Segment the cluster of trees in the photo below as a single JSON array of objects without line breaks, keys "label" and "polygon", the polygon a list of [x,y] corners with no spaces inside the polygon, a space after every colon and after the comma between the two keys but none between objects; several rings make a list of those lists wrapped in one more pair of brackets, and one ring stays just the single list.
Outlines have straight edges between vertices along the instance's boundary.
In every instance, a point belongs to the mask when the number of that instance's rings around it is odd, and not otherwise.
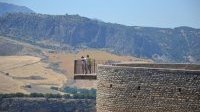
[{"label": "cluster of trees", "polygon": [[53,94],[49,93],[45,94],[41,93],[33,93],[29,94],[19,93],[11,93],[7,94],[0,94],[0,99],[5,98],[10,98],[19,97],[17,98],[21,97],[20,98],[24,97],[31,98],[48,98],[46,99],[51,98],[57,98],[72,99],[94,99],[97,98],[93,96],[88,94],[82,95],[84,94],[71,94],[73,95],[67,94],[62,95],[60,94]]},{"label": "cluster of trees", "polygon": [[65,96],[65,95],[56,94],[52,94],[48,93],[49,94],[35,93],[28,94],[20,93],[10,93],[8,94],[0,94],[0,98],[6,98],[21,97],[38,97],[53,98],[61,98]]},{"label": "cluster of trees", "polygon": [[65,87],[64,90],[65,93],[73,94],[73,98],[78,99],[86,99],[84,98],[92,99],[96,99],[96,89],[91,88],[93,89],[81,89],[73,87]]},{"label": "cluster of trees", "polygon": [[[32,93],[28,94],[20,93],[14,93],[4,94],[0,94],[0,99],[5,98],[21,97],[25,97],[36,98],[36,97],[40,98],[38,97],[43,98],[57,98],[72,99],[96,99],[96,89],[82,89],[71,87],[65,87],[63,92],[67,93],[63,95],[59,94],[53,94],[49,93],[45,94],[41,93]],[[59,88],[55,87],[50,88],[52,89],[59,90]]]}]

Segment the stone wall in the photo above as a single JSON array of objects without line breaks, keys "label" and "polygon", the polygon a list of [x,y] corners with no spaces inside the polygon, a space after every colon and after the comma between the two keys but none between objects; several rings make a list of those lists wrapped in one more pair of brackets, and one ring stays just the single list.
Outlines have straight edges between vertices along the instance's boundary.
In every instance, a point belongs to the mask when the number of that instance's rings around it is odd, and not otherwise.
[{"label": "stone wall", "polygon": [[178,65],[169,67],[170,69],[166,67],[160,68],[156,67],[152,68],[148,67],[134,66],[132,63],[132,67],[127,67],[131,65],[112,66],[108,66],[104,65],[98,67],[97,80],[97,112],[157,112],[170,112],[174,111],[179,112],[200,112],[200,70],[196,69],[199,67],[192,69],[192,66],[187,69],[183,69],[180,64],[180,70]]}]

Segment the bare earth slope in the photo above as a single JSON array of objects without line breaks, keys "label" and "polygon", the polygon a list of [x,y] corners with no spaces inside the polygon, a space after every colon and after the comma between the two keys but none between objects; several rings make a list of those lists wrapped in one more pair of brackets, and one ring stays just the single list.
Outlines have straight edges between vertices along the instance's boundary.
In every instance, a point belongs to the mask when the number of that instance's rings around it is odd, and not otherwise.
[{"label": "bare earth slope", "polygon": [[[64,82],[65,82],[66,78],[63,74],[56,73],[56,72],[50,69],[49,69],[47,64],[40,61],[41,59],[37,57],[29,56],[0,56],[0,93],[20,92],[28,92],[26,93],[33,92],[44,92],[42,93],[49,92],[54,92],[49,89],[52,86],[56,86],[61,87]],[[26,86],[31,84],[31,88],[27,88]]]},{"label": "bare earth slope", "polygon": [[[78,59],[82,56],[87,56],[85,55],[89,54],[91,58],[102,61],[106,61],[125,62],[150,62],[150,60],[139,59],[134,57],[126,56],[120,56],[103,51],[99,50],[83,50],[77,53],[47,53],[48,60],[45,60],[48,62],[41,61],[42,59],[38,57],[30,56],[0,56],[0,93],[13,93],[17,92],[30,93],[36,92],[43,93],[58,93],[60,92],[50,89],[52,87],[63,87],[63,85],[68,86],[74,86],[80,88],[96,88],[96,81],[92,80],[73,80],[74,60]],[[53,63],[58,63],[58,66],[56,65],[51,66],[49,65]],[[63,72],[59,72],[59,70],[57,72],[57,68],[58,69],[65,71]]]}]

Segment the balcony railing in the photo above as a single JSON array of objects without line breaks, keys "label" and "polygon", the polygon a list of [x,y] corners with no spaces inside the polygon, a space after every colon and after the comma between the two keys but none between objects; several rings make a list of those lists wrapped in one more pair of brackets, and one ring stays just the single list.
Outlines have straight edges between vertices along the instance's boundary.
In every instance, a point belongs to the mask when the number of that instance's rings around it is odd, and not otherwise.
[{"label": "balcony railing", "polygon": [[95,80],[96,79],[97,65],[100,64],[110,64],[114,62],[111,61],[99,60],[91,59],[91,60],[90,64],[86,62],[84,62],[81,60],[74,60],[74,79],[91,79]]}]

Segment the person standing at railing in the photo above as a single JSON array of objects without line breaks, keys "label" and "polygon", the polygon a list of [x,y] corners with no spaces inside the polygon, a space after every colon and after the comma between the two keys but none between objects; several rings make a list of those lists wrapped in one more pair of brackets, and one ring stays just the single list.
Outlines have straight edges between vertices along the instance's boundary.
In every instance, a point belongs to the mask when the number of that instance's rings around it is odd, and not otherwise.
[{"label": "person standing at railing", "polygon": [[83,55],[81,58],[82,71],[83,75],[84,74],[86,73],[87,75],[86,62],[86,57],[85,59]]},{"label": "person standing at railing", "polygon": [[[86,61],[87,69],[91,75],[91,73],[92,60],[89,56],[90,55],[87,55]],[[86,71],[86,73],[87,73],[87,72]]]}]

